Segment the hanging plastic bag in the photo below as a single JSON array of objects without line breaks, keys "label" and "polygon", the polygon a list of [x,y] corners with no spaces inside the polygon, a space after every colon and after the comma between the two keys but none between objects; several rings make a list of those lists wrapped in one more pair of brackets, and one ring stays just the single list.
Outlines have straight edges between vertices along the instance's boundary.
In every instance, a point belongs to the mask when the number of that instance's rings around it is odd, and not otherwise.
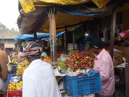
[{"label": "hanging plastic bag", "polygon": [[0,79],[0,90],[2,90],[4,85],[4,84],[1,78]]},{"label": "hanging plastic bag", "polygon": [[9,56],[8,57],[9,62],[7,64],[8,71],[11,72],[12,68],[11,63],[10,65],[11,61],[11,60]]}]

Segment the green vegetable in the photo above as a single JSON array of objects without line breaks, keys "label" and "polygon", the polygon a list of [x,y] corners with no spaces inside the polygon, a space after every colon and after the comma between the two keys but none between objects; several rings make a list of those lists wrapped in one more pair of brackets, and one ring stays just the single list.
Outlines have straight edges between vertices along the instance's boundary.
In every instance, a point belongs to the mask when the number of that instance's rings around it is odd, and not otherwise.
[{"label": "green vegetable", "polygon": [[58,67],[59,65],[62,69],[67,70],[67,69],[66,65],[64,61],[58,60]]}]

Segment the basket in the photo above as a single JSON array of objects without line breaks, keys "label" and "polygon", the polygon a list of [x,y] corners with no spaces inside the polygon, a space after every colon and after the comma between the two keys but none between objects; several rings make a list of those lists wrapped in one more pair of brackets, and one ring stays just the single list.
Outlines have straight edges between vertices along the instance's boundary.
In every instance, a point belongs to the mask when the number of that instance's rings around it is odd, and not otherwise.
[{"label": "basket", "polygon": [[7,91],[7,97],[22,97],[22,91],[20,90],[16,90],[12,91]]},{"label": "basket", "polygon": [[8,74],[8,84],[9,84],[11,79],[13,78],[10,78],[16,76],[16,74],[15,74]]},{"label": "basket", "polygon": [[67,76],[63,78],[64,84],[64,90],[71,96],[81,96],[91,94],[97,93],[102,91],[101,86],[100,73],[98,72],[93,71],[89,71],[89,76],[78,77],[76,76]]},{"label": "basket", "polygon": [[14,71],[12,72],[17,71],[17,65],[13,65],[15,66],[12,66],[12,71]]}]

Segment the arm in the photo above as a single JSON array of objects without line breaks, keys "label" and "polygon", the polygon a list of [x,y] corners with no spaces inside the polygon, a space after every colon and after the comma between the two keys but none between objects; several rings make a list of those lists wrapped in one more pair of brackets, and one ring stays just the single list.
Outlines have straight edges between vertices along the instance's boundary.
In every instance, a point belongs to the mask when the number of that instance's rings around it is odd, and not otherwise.
[{"label": "arm", "polygon": [[23,95],[22,93],[23,96],[21,97],[37,97],[37,93],[34,81],[30,76],[28,76],[26,71],[25,70],[23,77]]},{"label": "arm", "polygon": [[2,69],[1,64],[0,65],[0,79],[2,77],[1,73]]},{"label": "arm", "polygon": [[100,72],[101,80],[101,81],[105,81],[109,79],[110,75],[110,71],[111,65],[108,63],[104,61],[103,61],[101,65],[99,65],[99,67],[92,68],[95,69],[93,70]]}]

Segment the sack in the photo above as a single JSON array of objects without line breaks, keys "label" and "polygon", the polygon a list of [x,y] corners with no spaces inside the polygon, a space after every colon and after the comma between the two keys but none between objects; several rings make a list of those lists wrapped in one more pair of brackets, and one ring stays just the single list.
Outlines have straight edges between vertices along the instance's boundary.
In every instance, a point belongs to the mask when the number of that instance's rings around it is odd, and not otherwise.
[{"label": "sack", "polygon": [[12,67],[8,62],[7,66],[9,73],[12,69]]},{"label": "sack", "polygon": [[1,78],[0,79],[0,90],[2,90],[4,86],[4,84]]},{"label": "sack", "polygon": [[7,66],[9,73],[12,69],[12,66],[10,65],[11,61],[10,57],[8,56],[9,63],[8,61]]}]

